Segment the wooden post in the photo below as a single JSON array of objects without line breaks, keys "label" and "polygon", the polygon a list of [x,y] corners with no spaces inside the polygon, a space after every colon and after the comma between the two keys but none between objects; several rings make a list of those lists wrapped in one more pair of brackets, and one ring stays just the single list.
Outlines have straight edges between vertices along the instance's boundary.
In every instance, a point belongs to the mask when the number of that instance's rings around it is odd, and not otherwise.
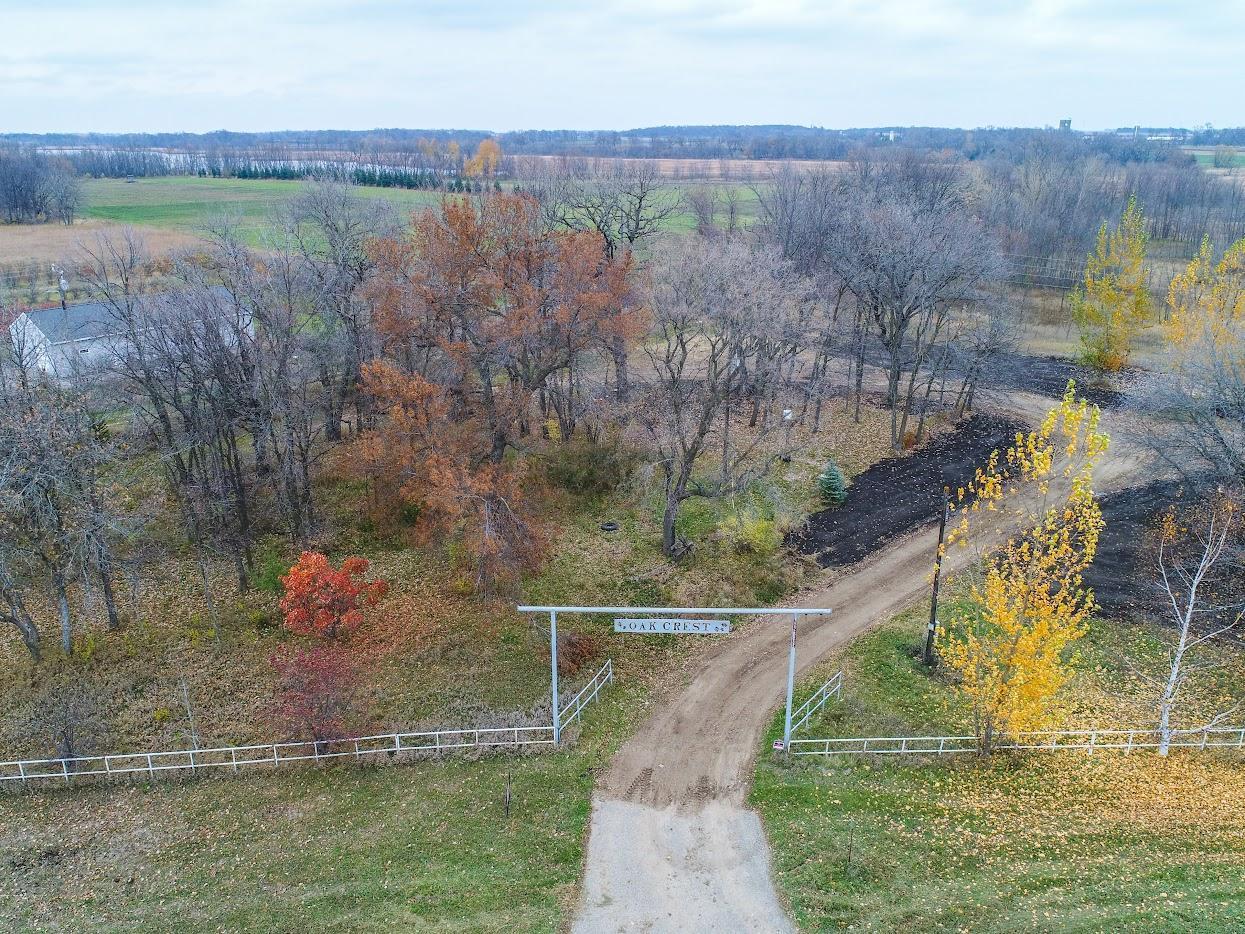
[{"label": "wooden post", "polygon": [[940,517],[938,539],[931,598],[930,613],[923,653],[923,663],[930,668],[935,664],[934,648],[937,630],[937,607],[946,528],[950,506],[949,489],[944,486],[944,502]]}]

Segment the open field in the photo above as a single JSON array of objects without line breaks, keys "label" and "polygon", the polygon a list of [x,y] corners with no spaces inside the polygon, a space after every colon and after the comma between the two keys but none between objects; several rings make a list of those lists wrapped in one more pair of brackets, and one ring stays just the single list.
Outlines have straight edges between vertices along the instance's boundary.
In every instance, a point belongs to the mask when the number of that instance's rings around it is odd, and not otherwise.
[{"label": "open field", "polygon": [[620,157],[601,158],[521,155],[510,157],[519,178],[539,171],[544,167],[568,164],[585,164],[608,171],[637,166],[652,166],[662,177],[680,182],[764,182],[777,173],[787,170],[804,172],[837,169],[843,167],[844,162],[819,160],[699,159]]},{"label": "open field", "polygon": [[[1215,154],[1213,149],[1185,147],[1186,151],[1192,154],[1202,168],[1213,168]],[[1234,151],[1231,168],[1240,168],[1245,167],[1245,152],[1239,147],[1232,147]]]},{"label": "open field", "polygon": [[[83,244],[90,245],[100,236],[117,236],[126,224],[97,218],[86,218],[70,226],[59,224],[19,225],[0,225],[0,267],[12,267],[30,263],[69,262]],[[193,232],[169,228],[156,228],[144,232],[149,249],[157,255],[192,246],[201,241]]]},{"label": "open field", "polygon": [[[784,761],[769,754],[768,741],[782,732],[776,720],[763,747],[751,803],[760,812],[773,849],[776,879],[804,930],[856,929],[972,931],[1227,930],[1245,925],[1245,814],[1238,804],[1245,789],[1245,761],[1234,755],[1175,753],[1166,761],[1153,754],[1079,753],[945,757],[851,756]],[[928,675],[914,656],[925,614],[917,610],[855,640],[838,658],[826,662],[802,685],[805,694],[841,664],[847,680],[843,700],[829,704],[820,720],[809,724],[805,736],[971,733],[971,723],[944,675]],[[1066,716],[1069,728],[1152,722],[1154,714],[1144,685],[1125,659],[1153,672],[1162,662],[1152,629],[1098,622],[1078,648]],[[1221,676],[1208,680],[1190,699],[1194,715],[1239,692],[1240,657]]]},{"label": "open field", "polygon": [[[231,217],[251,246],[262,246],[267,233],[273,229],[273,212],[304,190],[309,183],[296,181],[203,178],[174,176],[136,180],[94,179],[84,182],[87,205],[85,215],[98,224],[133,225],[142,229],[146,237],[148,230],[170,231],[191,239],[218,217]],[[32,228],[0,227],[0,257],[42,258],[36,254],[39,237],[52,237],[49,246],[59,244],[58,235],[45,232],[51,225]],[[445,194],[431,191],[359,186],[352,189],[362,197],[389,201],[400,211],[414,211],[437,204]],[[741,182],[731,185],[738,198],[741,221],[748,224],[757,214],[757,196],[748,185]],[[666,221],[670,230],[692,230],[696,224],[692,213],[682,208]],[[678,198],[697,182],[691,181],[673,190],[671,198]],[[30,238],[32,246],[22,246],[23,238]],[[163,245],[158,239],[151,247],[159,250]],[[181,244],[173,240],[167,248]]]},{"label": "open field", "polygon": [[[305,190],[309,183],[300,181],[224,179],[173,176],[158,178],[143,178],[130,182],[114,179],[95,179],[84,182],[88,216],[119,223],[194,233],[219,217],[227,217],[235,221],[249,243],[261,246],[264,235],[271,227],[273,212]],[[438,203],[441,195],[435,192],[389,188],[373,188],[360,186],[353,189],[361,197],[387,200],[400,210],[412,210]]]}]

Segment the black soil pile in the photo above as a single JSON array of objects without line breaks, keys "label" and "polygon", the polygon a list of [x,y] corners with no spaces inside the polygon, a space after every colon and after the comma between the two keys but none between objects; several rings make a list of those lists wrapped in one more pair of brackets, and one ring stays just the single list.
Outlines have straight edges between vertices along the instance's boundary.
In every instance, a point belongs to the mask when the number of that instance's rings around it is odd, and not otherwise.
[{"label": "black soil pile", "polygon": [[1117,619],[1135,618],[1140,615],[1153,615],[1162,609],[1156,584],[1155,528],[1161,514],[1168,506],[1183,497],[1182,483],[1170,480],[1159,480],[1141,487],[1124,490],[1101,497],[1100,503],[1105,523],[1094,562],[1084,576],[1085,583],[1093,590],[1102,615]]},{"label": "black soil pile", "polygon": [[1126,395],[1117,387],[1127,382],[1131,372],[1125,371],[1110,378],[1115,385],[1106,385],[1101,374],[1065,358],[1017,354],[1000,361],[987,372],[984,382],[988,388],[1029,392],[1061,399],[1070,379],[1076,382],[1077,395],[1102,408],[1114,408],[1123,404]]},{"label": "black soil pile", "polygon": [[968,482],[996,449],[1005,449],[1024,425],[994,416],[977,414],[960,424],[955,430],[942,434],[909,455],[890,458],[871,466],[850,484],[844,505],[812,514],[804,525],[789,536],[787,544],[801,553],[814,556],[822,567],[841,567],[860,560],[908,532],[938,517],[942,505],[944,485],[953,489]]}]

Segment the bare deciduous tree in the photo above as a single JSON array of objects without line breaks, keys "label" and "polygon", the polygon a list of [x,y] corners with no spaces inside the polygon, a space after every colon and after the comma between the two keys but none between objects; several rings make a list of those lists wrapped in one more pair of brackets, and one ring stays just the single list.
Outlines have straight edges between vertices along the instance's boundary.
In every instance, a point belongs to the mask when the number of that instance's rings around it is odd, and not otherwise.
[{"label": "bare deciduous tree", "polygon": [[[530,184],[529,191],[537,198],[547,222],[556,227],[597,233],[603,240],[607,260],[613,261],[625,251],[634,251],[637,244],[660,233],[668,220],[679,210],[680,202],[652,163],[643,162],[624,166],[612,162],[606,165],[578,162],[548,170]],[[619,401],[628,401],[631,383],[626,339],[616,335],[608,344],[615,371],[615,392]]]},{"label": "bare deciduous tree", "polygon": [[[781,425],[781,419],[758,419],[756,429],[729,447],[729,409],[731,400],[748,388],[759,394],[757,404],[767,409],[781,399],[781,390],[797,384],[795,372],[808,336],[813,303],[808,285],[772,247],[742,239],[698,240],[665,243],[652,263],[651,307],[654,319],[653,333],[643,350],[650,368],[638,406],[638,418],[655,446],[664,483],[663,550],[667,556],[680,557],[689,547],[675,533],[680,505],[692,496],[718,496],[738,488],[768,470],[769,459],[757,453],[764,436]],[[723,439],[721,472],[697,476],[697,468],[706,454],[715,429]]]},{"label": "bare deciduous tree", "polygon": [[[1218,664],[1213,657],[1200,658],[1198,650],[1213,640],[1228,634],[1245,621],[1245,600],[1230,587],[1239,570],[1238,557],[1233,547],[1239,521],[1240,504],[1230,497],[1218,495],[1205,508],[1179,514],[1174,510],[1165,515],[1161,529],[1157,563],[1161,589],[1174,630],[1167,674],[1160,684],[1159,711],[1159,753],[1166,756],[1173,736],[1172,715],[1189,678],[1196,672]],[[1217,714],[1207,726],[1221,721],[1235,711],[1235,707]]]}]

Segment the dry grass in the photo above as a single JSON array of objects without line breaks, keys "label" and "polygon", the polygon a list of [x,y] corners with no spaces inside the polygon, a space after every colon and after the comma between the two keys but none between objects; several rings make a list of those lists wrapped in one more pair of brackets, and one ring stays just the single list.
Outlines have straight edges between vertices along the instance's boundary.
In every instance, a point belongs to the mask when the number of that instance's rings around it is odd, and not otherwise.
[{"label": "dry grass", "polygon": [[[53,262],[70,263],[78,253],[82,245],[90,245],[100,236],[117,237],[127,225],[96,219],[84,219],[71,226],[60,224],[14,225],[0,225],[0,264],[41,263]],[[193,247],[202,242],[198,237],[183,231],[149,228],[144,228],[143,238],[150,253],[157,257],[178,250]]]},{"label": "dry grass", "polygon": [[639,166],[653,166],[663,178],[685,181],[764,181],[782,170],[806,171],[840,168],[846,164],[840,161],[820,160],[766,160],[645,158],[627,157],[605,158],[574,158],[534,155],[513,157],[516,174],[520,179],[563,164],[588,164],[605,171],[609,171]]}]

